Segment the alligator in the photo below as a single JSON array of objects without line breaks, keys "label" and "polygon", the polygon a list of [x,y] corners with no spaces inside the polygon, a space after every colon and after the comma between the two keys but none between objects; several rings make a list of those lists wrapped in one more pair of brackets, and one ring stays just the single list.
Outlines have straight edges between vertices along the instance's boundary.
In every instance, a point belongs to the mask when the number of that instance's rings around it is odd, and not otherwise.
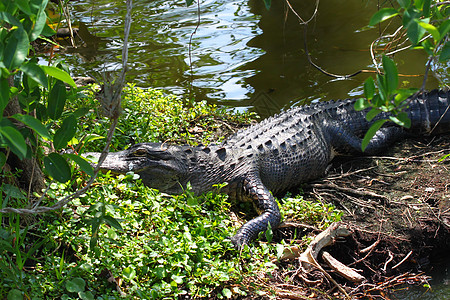
[{"label": "alligator", "polygon": [[[361,153],[362,138],[368,129],[376,120],[389,117],[388,113],[381,113],[369,122],[365,117],[367,110],[355,111],[354,106],[356,98],[318,103],[301,107],[295,107],[247,128],[239,131],[221,143],[207,146],[169,145],[162,143],[144,143],[136,144],[123,151],[109,153],[100,168],[117,173],[133,172],[139,174],[144,184],[170,194],[182,193],[190,183],[193,192],[198,195],[212,190],[214,184],[227,183],[221,191],[227,193],[233,200],[253,202],[259,216],[245,223],[230,240],[236,248],[241,248],[270,226],[275,229],[280,223],[280,211],[273,195],[277,195],[301,184],[323,176],[330,162],[335,155],[343,154],[347,155]],[[378,152],[399,138],[411,135],[435,134],[450,131],[449,91],[433,90],[409,99],[410,103],[405,111],[411,120],[411,125],[408,130],[389,121],[377,132],[368,145],[364,153],[372,154]],[[99,157],[100,153],[86,153],[85,156]]]}]

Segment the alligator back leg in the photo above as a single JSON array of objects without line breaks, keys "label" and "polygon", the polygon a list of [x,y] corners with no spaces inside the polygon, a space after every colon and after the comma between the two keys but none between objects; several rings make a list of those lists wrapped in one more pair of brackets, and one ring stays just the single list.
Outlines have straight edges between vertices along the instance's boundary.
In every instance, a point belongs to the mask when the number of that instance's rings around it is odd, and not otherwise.
[{"label": "alligator back leg", "polygon": [[254,175],[244,179],[243,186],[244,197],[250,198],[259,214],[259,216],[251,220],[243,225],[231,239],[231,240],[235,247],[239,249],[243,247],[243,245],[247,244],[252,240],[256,238],[259,233],[265,231],[268,227],[269,222],[272,228],[277,228],[281,220],[281,216],[278,205],[270,191],[266,188],[259,178],[259,176]]},{"label": "alligator back leg", "polygon": [[[361,153],[362,151],[361,145],[363,139],[354,134],[351,130],[347,129],[341,125],[333,124],[325,128],[332,144],[334,150],[339,153]],[[404,136],[405,132],[403,128],[394,126],[384,127],[378,130],[365,149],[364,153],[368,154],[372,154],[376,153],[390,145],[393,142]]]}]

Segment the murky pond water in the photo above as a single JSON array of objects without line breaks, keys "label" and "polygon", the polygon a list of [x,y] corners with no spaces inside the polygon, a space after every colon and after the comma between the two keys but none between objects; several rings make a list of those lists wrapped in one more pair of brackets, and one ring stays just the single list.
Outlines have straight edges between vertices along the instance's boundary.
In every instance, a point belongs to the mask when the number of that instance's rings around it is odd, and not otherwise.
[{"label": "murky pond water", "polygon": [[[196,3],[187,9],[184,1],[156,0],[152,1],[134,0],[133,23],[131,28],[128,81],[143,87],[161,88],[195,99],[253,109],[262,115],[267,116],[303,101],[336,99],[362,94],[362,82],[373,73],[362,73],[348,80],[339,80],[325,75],[309,64],[304,50],[304,32],[297,19],[288,9],[284,1],[273,1],[272,8],[267,12],[262,0],[239,1],[235,0],[202,0],[200,4],[200,23],[197,29],[198,16]],[[350,74],[360,70],[374,71],[368,46],[379,34],[378,29],[364,29],[371,16],[377,9],[377,1],[349,0],[343,5],[339,0],[321,0],[317,15],[309,24],[307,36],[309,51],[314,62],[329,72],[339,74]],[[75,24],[80,26],[80,35],[83,41],[78,41],[77,49],[67,48],[64,52],[76,67],[73,71],[79,75],[92,74],[101,78],[98,72],[116,70],[120,67],[121,38],[123,31],[123,19],[126,10],[124,1],[98,0],[71,1],[72,17]],[[421,86],[426,58],[420,50],[397,55],[400,73],[407,75],[420,75],[400,77],[400,82],[412,86]],[[316,1],[291,0],[292,5],[304,20],[309,20],[316,7]],[[431,89],[439,85],[431,75],[426,86]],[[445,75],[447,70],[439,70]]]}]

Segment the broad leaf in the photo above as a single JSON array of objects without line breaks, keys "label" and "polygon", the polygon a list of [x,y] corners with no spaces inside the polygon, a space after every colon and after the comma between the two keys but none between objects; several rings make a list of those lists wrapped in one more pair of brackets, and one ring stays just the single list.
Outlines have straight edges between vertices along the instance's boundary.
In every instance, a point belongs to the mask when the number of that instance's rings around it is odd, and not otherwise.
[{"label": "broad leaf", "polygon": [[119,222],[114,218],[111,216],[108,215],[104,216],[104,218],[105,223],[106,223],[112,227],[120,231],[123,231],[123,229]]},{"label": "broad leaf", "polygon": [[9,101],[9,86],[8,79],[2,78],[0,76],[0,116],[4,115],[3,114],[3,111],[7,105]]},{"label": "broad leaf", "polygon": [[193,0],[186,0],[186,5],[189,6],[195,1]]},{"label": "broad leaf", "polygon": [[23,64],[20,68],[21,72],[22,71],[32,79],[36,82],[38,83],[45,88],[48,88],[48,82],[47,77],[45,73],[41,68],[40,66],[35,63],[29,62],[25,64]]},{"label": "broad leaf", "polygon": [[66,83],[75,88],[76,88],[76,85],[74,81],[68,73],[56,67],[50,66],[41,66],[41,67],[47,75],[48,75]]},{"label": "broad leaf", "polygon": [[75,293],[83,292],[85,290],[85,286],[86,284],[84,280],[84,279],[78,277],[67,281],[65,285],[68,292]]},{"label": "broad leaf", "polygon": [[402,8],[407,9],[411,3],[411,1],[409,0],[397,0],[397,1],[400,5]]},{"label": "broad leaf", "polygon": [[25,158],[25,157],[27,153],[27,146],[24,138],[20,132],[16,129],[10,126],[0,126],[0,135],[2,136],[6,143],[10,148],[13,153],[14,153],[21,159]]},{"label": "broad leaf", "polygon": [[28,115],[17,114],[12,116],[14,118],[19,121],[23,123],[32,129],[37,133],[44,138],[51,141],[51,137],[49,133],[47,128],[37,119],[32,116]]},{"label": "broad leaf", "polygon": [[57,80],[55,84],[53,86],[49,94],[48,99],[48,103],[47,112],[49,117],[53,119],[58,119],[61,115],[63,111],[67,97],[67,93],[66,88],[63,82],[59,80]]},{"label": "broad leaf", "polygon": [[27,34],[23,28],[19,27],[20,28],[15,29],[13,33],[10,38],[9,38],[4,50],[4,58],[3,60],[6,67],[10,70],[14,70],[18,68],[25,60],[28,54],[29,46],[29,42]]},{"label": "broad leaf", "polygon": [[441,38],[439,30],[434,26],[431,24],[423,22],[418,22],[418,24],[432,35],[435,42],[438,42],[440,39]]},{"label": "broad leaf", "polygon": [[381,111],[379,109],[373,108],[366,114],[366,120],[369,121],[373,120],[374,117],[378,115]]},{"label": "broad leaf", "polygon": [[382,61],[383,67],[385,74],[384,73],[386,88],[386,92],[387,96],[391,95],[396,89],[398,85],[398,74],[396,66],[394,62],[388,57],[384,55],[383,54]]},{"label": "broad leaf", "polygon": [[125,278],[129,281],[135,278],[136,274],[136,272],[134,268],[129,266],[129,267],[123,269],[122,273]]},{"label": "broad leaf", "polygon": [[3,168],[4,164],[5,166],[6,160],[6,155],[2,152],[0,152],[0,169]]},{"label": "broad leaf", "polygon": [[381,9],[373,15],[369,23],[370,26],[373,26],[377,24],[395,16],[398,15],[398,11],[396,9],[392,8],[383,8]]},{"label": "broad leaf", "polygon": [[15,3],[19,9],[25,13],[26,13],[29,17],[32,13],[30,9],[29,2],[31,1],[27,0],[14,0]]},{"label": "broad leaf", "polygon": [[396,116],[390,116],[389,119],[393,122],[398,125],[406,128],[410,128],[411,126],[411,121],[409,118],[407,113],[403,112],[401,113],[400,113]]},{"label": "broad leaf", "polygon": [[407,28],[407,35],[409,39],[413,45],[417,45],[421,38],[422,38],[426,31],[424,28],[419,25],[419,21],[418,19],[414,19],[414,20],[410,22]]},{"label": "broad leaf", "polygon": [[84,171],[87,175],[92,176],[94,175],[93,168],[84,158],[78,155],[72,154],[64,154],[64,157],[66,157],[70,159],[76,163],[80,168],[83,172]]},{"label": "broad leaf", "polygon": [[71,176],[71,171],[69,166],[65,159],[60,155],[56,153],[51,153],[46,157],[44,157],[44,164],[45,168],[49,175],[53,177],[56,180],[62,183],[64,183],[70,180]]},{"label": "broad leaf", "polygon": [[370,77],[366,79],[364,83],[364,94],[367,99],[370,100],[372,99],[375,93],[375,86],[374,81],[372,77]]},{"label": "broad leaf", "polygon": [[438,27],[440,37],[444,37],[450,30],[450,19],[446,20]]},{"label": "broad leaf", "polygon": [[59,150],[67,146],[68,142],[73,138],[76,132],[77,126],[77,122],[76,118],[72,115],[70,115],[66,118],[65,118],[62,124],[61,128],[58,129],[55,134],[54,137],[53,141],[55,149]]},{"label": "broad leaf", "polygon": [[2,20],[10,24],[18,27],[19,28],[23,29],[23,26],[21,22],[16,18],[9,13],[8,12],[0,11],[0,20]]},{"label": "broad leaf", "polygon": [[373,123],[366,133],[362,141],[361,145],[362,151],[366,151],[365,150],[376,133],[387,120],[383,119],[379,120],[377,120],[377,121]]},{"label": "broad leaf", "polygon": [[430,10],[431,4],[431,0],[424,0],[423,3],[422,12],[423,10],[423,16],[427,18],[428,17],[430,16]]},{"label": "broad leaf", "polygon": [[364,98],[358,98],[354,105],[354,109],[357,111],[361,111],[369,107],[370,107],[370,103]]},{"label": "broad leaf", "polygon": [[46,9],[48,1],[49,0],[42,0],[41,2],[40,0],[40,5],[39,10],[37,14],[36,19],[33,30],[30,34],[30,41],[33,41],[37,39],[41,34],[46,24],[47,17],[46,13]]},{"label": "broad leaf", "polygon": [[446,60],[450,59],[450,42],[447,41],[443,47],[441,53],[439,57],[439,61],[442,62],[446,61]]}]

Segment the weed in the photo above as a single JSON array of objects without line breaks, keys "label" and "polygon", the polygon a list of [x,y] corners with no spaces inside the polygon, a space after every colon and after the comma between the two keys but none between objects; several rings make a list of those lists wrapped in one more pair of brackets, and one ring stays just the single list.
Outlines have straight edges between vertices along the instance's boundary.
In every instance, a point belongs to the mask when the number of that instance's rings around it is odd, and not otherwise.
[{"label": "weed", "polygon": [[[227,196],[220,193],[221,185],[215,191],[196,197],[189,188],[181,195],[166,195],[143,185],[135,174],[115,176],[100,173],[97,181],[89,191],[57,212],[40,216],[29,225],[14,214],[1,215],[0,242],[0,295],[13,299],[33,298],[60,299],[115,299],[123,297],[153,299],[174,298],[179,296],[229,298],[235,295],[245,295],[250,292],[266,294],[267,288],[260,283],[261,279],[271,274],[278,266],[272,261],[284,250],[286,242],[278,244],[260,241],[247,247],[240,253],[233,248],[229,238],[237,230],[230,220],[230,202]],[[135,142],[158,141],[186,142],[194,144],[198,141],[209,142],[221,129],[219,120],[249,124],[252,115],[235,113],[202,102],[193,104],[188,108],[178,99],[153,90],[144,90],[130,86],[124,93],[123,112],[113,144],[115,149],[122,149]],[[72,145],[83,144],[86,150],[95,151],[101,149],[101,137],[106,132],[107,122],[98,111],[91,91],[85,91],[86,97],[71,102],[74,110],[81,109],[88,113],[80,115],[80,126]],[[341,217],[331,206],[304,201],[300,197],[281,200],[284,218],[295,218],[303,222],[313,223],[321,229]],[[52,183],[43,204],[50,205],[71,192],[74,187],[83,185],[87,176],[80,171],[70,184]],[[23,206],[25,196],[11,184],[2,181],[0,197],[3,206],[14,201]],[[271,241],[273,234],[270,228],[264,235],[267,241]]]}]

